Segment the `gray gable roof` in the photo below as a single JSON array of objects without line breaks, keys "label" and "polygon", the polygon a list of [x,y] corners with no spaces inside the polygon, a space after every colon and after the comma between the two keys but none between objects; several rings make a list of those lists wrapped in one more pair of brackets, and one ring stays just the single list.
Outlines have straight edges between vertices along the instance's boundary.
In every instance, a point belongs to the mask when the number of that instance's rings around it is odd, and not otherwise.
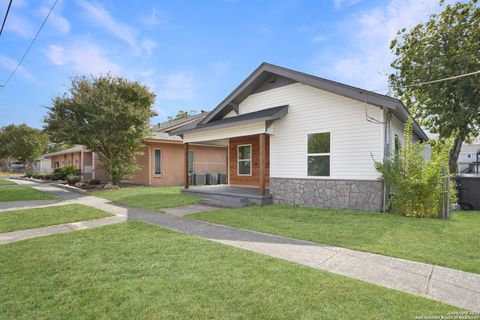
[{"label": "gray gable roof", "polygon": [[[396,117],[405,123],[409,116],[409,112],[400,100],[366,90],[308,74],[267,63],[263,63],[249,76],[213,110],[203,119],[196,125],[199,126],[221,119],[231,111],[236,109],[243,100],[255,91],[270,78],[275,75],[300,83],[366,103],[391,110]],[[428,140],[427,136],[415,121],[413,125],[415,134],[422,140]]]},{"label": "gray gable roof", "polygon": [[195,126],[178,128],[179,129],[172,132],[172,134],[180,134],[192,130],[199,131],[203,129],[219,128],[226,127],[231,125],[248,123],[260,121],[269,121],[276,120],[287,114],[288,110],[288,105],[281,106],[265,109],[254,112],[243,114],[237,116],[229,117],[214,121],[204,124],[196,124]]}]

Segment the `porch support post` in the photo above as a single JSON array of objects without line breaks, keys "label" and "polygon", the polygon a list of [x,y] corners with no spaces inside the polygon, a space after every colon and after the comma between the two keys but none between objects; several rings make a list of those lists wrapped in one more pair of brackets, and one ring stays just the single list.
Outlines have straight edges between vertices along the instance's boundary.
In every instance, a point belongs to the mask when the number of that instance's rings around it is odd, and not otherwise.
[{"label": "porch support post", "polygon": [[265,133],[261,133],[259,136],[259,184],[260,194],[265,197],[265,169],[266,165],[265,146]]},{"label": "porch support post", "polygon": [[188,162],[189,144],[190,143],[184,143],[185,150],[184,163],[184,171],[185,179],[184,188],[187,189],[189,188],[189,179]]}]

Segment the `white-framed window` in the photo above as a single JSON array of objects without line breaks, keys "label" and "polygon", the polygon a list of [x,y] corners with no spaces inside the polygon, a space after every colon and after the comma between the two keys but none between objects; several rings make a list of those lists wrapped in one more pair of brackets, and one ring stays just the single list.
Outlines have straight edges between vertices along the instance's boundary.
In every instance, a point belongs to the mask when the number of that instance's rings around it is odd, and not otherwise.
[{"label": "white-framed window", "polygon": [[330,132],[321,132],[319,133],[311,133],[307,135],[307,176],[330,176]]},{"label": "white-framed window", "polygon": [[243,145],[238,145],[237,148],[237,174],[240,176],[251,176],[252,174],[252,145],[250,144],[245,144]]},{"label": "white-framed window", "polygon": [[189,174],[193,174],[194,172],[194,151],[190,150],[188,152],[188,170]]},{"label": "white-framed window", "polygon": [[154,149],[154,174],[158,176],[161,175],[162,175],[162,158],[161,149]]},{"label": "white-framed window", "polygon": [[395,134],[394,137],[394,150],[395,154],[398,154],[400,150],[401,144],[398,134]]}]

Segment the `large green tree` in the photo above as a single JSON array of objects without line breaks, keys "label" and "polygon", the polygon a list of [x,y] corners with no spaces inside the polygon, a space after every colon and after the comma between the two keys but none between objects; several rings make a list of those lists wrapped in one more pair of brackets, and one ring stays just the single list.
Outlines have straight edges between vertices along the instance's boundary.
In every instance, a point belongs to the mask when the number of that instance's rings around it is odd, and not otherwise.
[{"label": "large green tree", "polygon": [[31,171],[33,162],[46,150],[48,142],[48,137],[46,133],[41,130],[29,127],[25,124],[17,125],[12,124],[1,128],[0,131],[0,158],[4,158],[21,161],[25,164],[27,173]]},{"label": "large green tree", "polygon": [[431,15],[428,21],[415,26],[412,30],[401,30],[391,44],[391,48],[396,57],[391,66],[395,69],[395,73],[390,76],[391,84],[397,96],[405,102],[415,118],[432,133],[438,134],[440,138],[455,138],[449,156],[449,168],[452,173],[456,173],[459,153],[463,142],[468,141],[479,135],[480,89],[480,74],[475,74],[442,81],[435,81],[459,75],[463,75],[480,70],[480,10],[477,0],[472,0],[462,3],[458,2],[453,5],[446,5],[441,1],[443,11],[439,14]]},{"label": "large green tree", "polygon": [[150,132],[149,119],[156,114],[151,110],[156,96],[147,87],[137,82],[132,82],[120,77],[107,76],[89,77],[82,76],[73,78],[69,92],[53,99],[53,106],[49,107],[48,113],[44,120],[46,130],[54,142],[85,145],[88,149],[98,154],[101,161],[100,166],[109,174],[110,182],[115,186],[127,175],[138,169],[133,159],[141,153],[142,142]]}]

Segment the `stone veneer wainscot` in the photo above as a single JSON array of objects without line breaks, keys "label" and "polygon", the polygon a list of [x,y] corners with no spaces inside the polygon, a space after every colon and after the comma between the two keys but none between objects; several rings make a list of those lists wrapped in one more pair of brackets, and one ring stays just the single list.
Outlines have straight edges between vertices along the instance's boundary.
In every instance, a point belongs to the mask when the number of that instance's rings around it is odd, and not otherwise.
[{"label": "stone veneer wainscot", "polygon": [[281,178],[270,178],[270,191],[273,196],[273,202],[279,204],[289,204],[325,208],[335,208],[374,211],[382,211],[383,189],[383,182],[376,180],[349,180],[305,179]]}]

